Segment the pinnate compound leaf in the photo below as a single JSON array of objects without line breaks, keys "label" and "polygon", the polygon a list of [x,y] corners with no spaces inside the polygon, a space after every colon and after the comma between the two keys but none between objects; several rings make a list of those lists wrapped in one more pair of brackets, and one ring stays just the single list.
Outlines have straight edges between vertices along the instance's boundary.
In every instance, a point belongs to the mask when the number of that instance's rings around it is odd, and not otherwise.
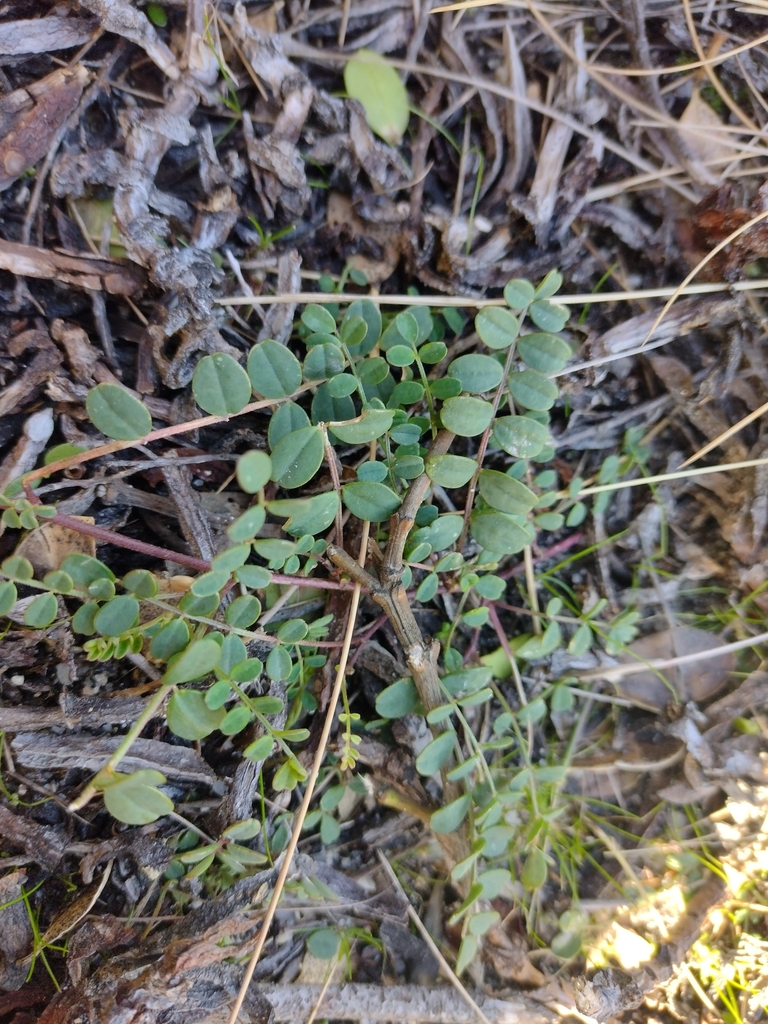
[{"label": "pinnate compound leaf", "polygon": [[427,458],[425,465],[427,474],[432,481],[438,485],[450,489],[460,487],[469,482],[477,468],[476,461],[467,457],[446,454]]},{"label": "pinnate compound leaf", "polygon": [[395,146],[399,144],[408,125],[410,115],[408,93],[397,72],[376,52],[365,48],[359,50],[344,68],[344,82],[348,95],[362,104],[369,125],[373,131],[391,145]]},{"label": "pinnate compound leaf", "polygon": [[217,352],[201,359],[195,370],[192,381],[192,389],[197,404],[206,412],[212,415],[225,416],[240,412],[247,404],[251,396],[251,385],[248,375],[235,359],[227,353]]},{"label": "pinnate compound leaf", "polygon": [[420,774],[428,776],[438,772],[450,759],[453,753],[456,739],[455,733],[451,730],[447,730],[426,745],[416,759],[416,767]]},{"label": "pinnate compound leaf", "polygon": [[476,398],[465,396],[459,396],[445,401],[441,410],[441,418],[444,427],[459,436],[466,437],[472,437],[480,435],[490,423],[493,416],[493,407],[490,403]]},{"label": "pinnate compound leaf", "polygon": [[90,420],[101,433],[116,440],[137,440],[149,434],[152,428],[151,415],[145,405],[123,386],[106,383],[101,383],[87,393],[86,408]]},{"label": "pinnate compound leaf", "polygon": [[267,339],[252,347],[247,362],[248,373],[254,393],[266,399],[282,399],[292,394],[300,387],[302,380],[301,364],[287,347],[271,339]]},{"label": "pinnate compound leaf", "polygon": [[196,690],[184,689],[174,693],[169,702],[166,713],[167,725],[176,736],[191,741],[202,740],[218,728],[224,717],[223,708],[213,710],[207,705],[203,694]]},{"label": "pinnate compound leaf", "polygon": [[475,318],[475,326],[478,334],[482,340],[489,348],[498,350],[508,348],[515,340],[519,332],[519,323],[516,317],[508,310],[501,307],[488,307],[481,310]]},{"label": "pinnate compound leaf", "polygon": [[163,678],[163,682],[168,685],[174,685],[199,679],[207,675],[218,665],[221,655],[221,647],[212,637],[205,637],[196,641],[179,654],[167,670]]},{"label": "pinnate compound leaf", "polygon": [[257,450],[252,450],[243,454],[237,462],[237,477],[238,483],[242,490],[250,494],[256,494],[271,479],[272,465],[269,455],[265,452]]},{"label": "pinnate compound leaf", "polygon": [[353,515],[362,520],[373,522],[381,522],[387,520],[397,509],[401,503],[400,497],[390,488],[384,484],[371,481],[356,481],[342,487],[342,498],[345,505]]},{"label": "pinnate compound leaf", "polygon": [[524,408],[536,411],[545,411],[551,408],[558,396],[558,388],[554,382],[536,370],[524,370],[510,374],[509,381],[510,391],[515,401]]},{"label": "pinnate compound leaf", "polygon": [[367,443],[380,437],[391,427],[394,415],[394,411],[378,409],[367,409],[355,421],[339,422],[333,422],[329,424],[337,438],[346,444],[356,444]]},{"label": "pinnate compound leaf", "polygon": [[299,487],[311,480],[322,464],[324,453],[323,435],[318,426],[308,426],[287,435],[274,447],[272,454],[272,478],[287,489]]},{"label": "pinnate compound leaf", "polygon": [[535,506],[538,500],[537,495],[520,481],[494,470],[482,470],[479,475],[479,490],[485,501],[493,508],[509,514],[525,514]]},{"label": "pinnate compound leaf", "polygon": [[156,787],[167,780],[160,772],[149,769],[143,769],[131,774],[112,773],[110,783],[103,790],[105,806],[112,816],[126,824],[137,825],[148,824],[173,811],[173,802]]},{"label": "pinnate compound leaf", "polygon": [[465,794],[433,813],[430,819],[430,828],[437,834],[446,834],[456,831],[464,820],[469,810],[471,799],[470,794]]},{"label": "pinnate compound leaf", "polygon": [[549,440],[549,431],[544,425],[526,416],[507,416],[497,418],[494,423],[493,434],[496,444],[506,452],[517,458],[532,458],[540,453]]}]

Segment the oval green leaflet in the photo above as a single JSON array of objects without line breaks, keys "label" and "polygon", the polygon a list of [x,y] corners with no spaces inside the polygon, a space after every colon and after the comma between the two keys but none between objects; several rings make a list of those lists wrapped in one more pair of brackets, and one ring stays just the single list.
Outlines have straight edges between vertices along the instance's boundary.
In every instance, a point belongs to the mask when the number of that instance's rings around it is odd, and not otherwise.
[{"label": "oval green leaflet", "polygon": [[[308,381],[321,380],[331,378],[341,374],[344,368],[345,362],[341,349],[336,344],[320,344],[311,349],[304,360],[303,369],[304,378]],[[333,397],[343,397],[343,395],[336,395],[331,391]]]},{"label": "oval green leaflet", "polygon": [[334,333],[336,329],[336,322],[334,317],[329,310],[318,304],[307,304],[301,316],[302,323],[314,333]]},{"label": "oval green leaflet", "polygon": [[546,411],[552,407],[558,396],[558,389],[555,383],[538,371],[530,369],[509,374],[509,386],[512,396],[517,403],[524,408],[536,411]]},{"label": "oval green leaflet", "polygon": [[532,527],[525,527],[515,522],[509,515],[496,511],[480,512],[474,511],[470,519],[470,534],[482,547],[498,555],[517,554],[533,541],[534,532]]},{"label": "oval green leaflet", "polygon": [[389,518],[401,504],[401,498],[385,484],[372,481],[357,481],[342,486],[342,499],[345,505],[353,515],[362,520],[373,522],[382,522]]},{"label": "oval green leaflet", "polygon": [[427,474],[432,481],[440,486],[451,489],[460,487],[469,482],[477,468],[477,464],[474,460],[464,456],[445,454],[426,459],[425,466]]},{"label": "oval green leaflet", "polygon": [[536,299],[530,306],[528,311],[531,319],[542,331],[555,332],[562,330],[569,318],[570,313],[568,308],[547,298]]},{"label": "oval green leaflet", "polygon": [[309,426],[290,433],[281,439],[272,451],[272,478],[285,488],[289,489],[299,487],[311,480],[322,464],[324,453],[324,444],[322,432],[319,427]]},{"label": "oval green leaflet", "polygon": [[488,347],[494,349],[505,349],[512,345],[519,332],[519,321],[509,310],[502,307],[486,307],[479,312],[475,319],[475,327],[479,336]]},{"label": "oval green leaflet", "polygon": [[339,440],[349,444],[360,444],[369,442],[382,436],[391,427],[394,415],[394,411],[370,408],[364,411],[360,417],[352,421],[332,422],[328,425]]},{"label": "oval green leaflet", "polygon": [[548,333],[534,333],[519,337],[517,345],[517,352],[528,366],[545,374],[557,374],[565,367],[571,356],[570,346],[563,339]]},{"label": "oval green leaflet", "polygon": [[532,284],[528,281],[524,279],[513,279],[507,283],[503,291],[505,302],[513,309],[522,309],[528,306],[530,302],[534,299],[536,293]]},{"label": "oval green leaflet", "polygon": [[183,739],[193,741],[203,739],[217,729],[222,721],[225,713],[222,708],[212,710],[206,703],[203,694],[198,690],[177,690],[171,697],[166,712],[167,725],[173,733]]},{"label": "oval green leaflet", "polygon": [[105,636],[118,636],[135,626],[139,617],[139,603],[134,596],[120,595],[101,606],[94,619],[93,625],[98,632]]},{"label": "oval green leaflet", "polygon": [[98,788],[102,789],[106,808],[116,819],[127,824],[138,825],[148,824],[173,811],[173,802],[156,787],[166,782],[165,777],[158,771],[151,769],[142,769],[131,774],[113,772],[102,781],[98,775],[95,781]]},{"label": "oval green leaflet", "polygon": [[477,398],[465,396],[459,396],[445,401],[441,409],[441,420],[445,428],[462,437],[471,437],[480,435],[490,423],[493,416],[493,406],[489,403]]},{"label": "oval green leaflet", "polygon": [[116,440],[137,440],[149,434],[152,428],[150,412],[142,402],[124,387],[107,383],[101,383],[89,391],[86,400],[86,408],[89,418],[96,428],[107,436]]},{"label": "oval green leaflet", "polygon": [[254,346],[250,351],[247,362],[247,368],[253,391],[264,399],[280,399],[289,396],[299,388],[302,382],[302,371],[300,363],[287,347],[270,338]]},{"label": "oval green leaflet", "polygon": [[225,416],[240,412],[247,404],[251,396],[251,383],[248,375],[235,359],[227,353],[217,352],[202,358],[194,371],[192,383],[193,394],[198,405],[206,412],[212,415]]},{"label": "oval green leaflet", "polygon": [[265,452],[257,450],[252,450],[245,453],[238,459],[237,468],[237,481],[242,490],[250,494],[256,494],[271,478],[272,467],[269,455]]},{"label": "oval green leaflet", "polygon": [[503,473],[493,470],[481,470],[479,477],[479,489],[482,496],[491,507],[503,512],[511,514],[525,514],[535,506],[538,500],[538,496],[524,484]]},{"label": "oval green leaflet", "polygon": [[397,146],[401,141],[409,122],[410,112],[408,94],[396,70],[379,54],[372,50],[364,48],[357,51],[355,55],[346,65],[344,71],[344,82],[348,95],[362,104],[370,128],[392,146]]},{"label": "oval green leaflet", "polygon": [[490,391],[495,389],[501,381],[503,376],[503,368],[497,360],[489,356],[480,354],[469,354],[458,357],[451,362],[448,368],[448,374],[460,381],[463,391],[476,394]]},{"label": "oval green leaflet", "polygon": [[539,454],[549,440],[549,432],[546,426],[527,416],[506,416],[495,419],[493,427],[493,438],[498,446],[509,454],[517,458],[531,458]]},{"label": "oval green leaflet", "polygon": [[327,529],[333,521],[339,505],[339,495],[334,491],[327,492],[302,499],[285,499],[268,502],[266,507],[270,514],[283,518],[288,517],[287,522],[283,524],[283,530],[291,536],[301,537],[307,534],[317,535]]}]

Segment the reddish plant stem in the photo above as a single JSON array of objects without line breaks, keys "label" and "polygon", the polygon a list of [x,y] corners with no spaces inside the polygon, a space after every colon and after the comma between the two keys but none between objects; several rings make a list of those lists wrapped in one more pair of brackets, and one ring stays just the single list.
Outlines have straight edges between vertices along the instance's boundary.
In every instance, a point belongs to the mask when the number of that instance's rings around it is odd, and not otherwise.
[{"label": "reddish plant stem", "polygon": [[[92,536],[103,543],[108,543],[162,560],[169,560],[203,572],[211,570],[211,564],[204,560],[125,536],[65,514],[58,513],[46,521],[55,523],[82,534]],[[316,589],[339,590],[351,590],[353,585],[331,580],[320,580],[309,577],[301,577],[272,573],[272,582]]]}]

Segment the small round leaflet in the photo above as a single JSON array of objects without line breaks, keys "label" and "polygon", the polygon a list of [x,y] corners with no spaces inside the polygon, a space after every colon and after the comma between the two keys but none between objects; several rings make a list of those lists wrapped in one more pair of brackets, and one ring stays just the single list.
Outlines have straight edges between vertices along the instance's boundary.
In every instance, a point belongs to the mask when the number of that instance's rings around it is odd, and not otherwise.
[{"label": "small round leaflet", "polygon": [[267,339],[253,347],[248,355],[247,367],[253,390],[258,395],[267,399],[278,399],[287,397],[297,390],[302,382],[302,372],[300,363],[288,348],[271,339]]},{"label": "small round leaflet", "polygon": [[195,370],[192,382],[193,394],[198,405],[209,414],[219,416],[231,415],[240,412],[248,402],[251,395],[251,386],[248,375],[235,359],[226,353],[218,352],[201,359]]},{"label": "small round leaflet", "polygon": [[516,317],[508,310],[501,307],[486,307],[479,312],[475,319],[475,325],[478,335],[489,348],[496,349],[504,349],[509,347],[515,340],[519,332],[519,323]]},{"label": "small round leaflet", "polygon": [[107,383],[101,383],[89,391],[86,400],[86,410],[91,421],[103,434],[116,440],[136,440],[149,434],[152,428],[150,413],[144,404],[124,387]]},{"label": "small round leaflet", "polygon": [[408,94],[397,72],[377,53],[369,49],[360,49],[344,68],[344,82],[348,95],[362,104],[370,128],[392,146],[399,144],[407,127],[410,115]]},{"label": "small round leaflet", "polygon": [[264,487],[271,477],[272,465],[270,457],[264,451],[252,450],[243,454],[237,462],[237,477],[238,483],[242,490],[250,494],[254,494]]}]

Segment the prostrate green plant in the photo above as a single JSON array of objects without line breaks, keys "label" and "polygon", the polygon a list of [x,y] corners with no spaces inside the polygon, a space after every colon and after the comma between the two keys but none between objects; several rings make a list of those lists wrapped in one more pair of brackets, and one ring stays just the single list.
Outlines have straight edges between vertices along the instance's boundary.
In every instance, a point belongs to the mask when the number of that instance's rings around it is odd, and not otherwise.
[{"label": "prostrate green plant", "polygon": [[[163,580],[148,570],[133,570],[120,579],[100,559],[74,554],[38,581],[28,560],[12,556],[1,565],[0,612],[39,630],[67,616],[89,659],[102,661],[142,653],[165,668],[160,689],[76,806],[99,790],[113,816],[132,825],[150,822],[172,810],[159,771],[117,772],[117,766],[148,721],[167,701],[166,724],[175,735],[191,741],[257,731],[242,756],[270,767],[272,789],[291,790],[307,776],[293,748],[309,736],[297,722],[316,706],[307,683],[326,659],[317,649],[331,616],[261,625],[265,604],[273,604],[285,583],[311,587],[315,571],[326,556],[366,588],[391,619],[412,674],[382,691],[375,706],[380,720],[366,723],[344,703],[338,767],[343,773],[356,764],[362,730],[386,729],[388,721],[414,711],[425,713],[434,737],[415,762],[422,775],[442,774],[445,804],[432,814],[431,823],[453,862],[452,877],[467,895],[453,919],[464,923],[458,969],[470,962],[480,938],[499,918],[487,903],[504,891],[520,898],[541,888],[554,866],[566,878],[568,861],[552,853],[570,847],[559,828],[565,767],[539,763],[530,730],[551,711],[569,710],[575,700],[565,680],[528,702],[515,661],[504,660],[516,683],[517,705],[511,707],[486,664],[466,663],[457,642],[462,630],[485,627],[507,584],[497,571],[504,558],[529,550],[538,532],[579,525],[587,513],[580,479],[560,491],[555,470],[541,467],[555,454],[549,434],[550,410],[559,396],[555,379],[573,354],[562,332],[569,312],[554,300],[562,278],[553,270],[538,286],[516,279],[504,289],[505,306],[487,306],[474,318],[479,350],[451,359],[447,338],[465,328],[455,309],[433,313],[417,303],[385,321],[372,299],[354,299],[343,314],[333,299],[305,307],[291,347],[269,339],[252,346],[245,369],[227,353],[201,358],[191,383],[196,402],[211,417],[229,418],[246,411],[253,398],[272,407],[266,451],[248,451],[237,462],[237,482],[254,502],[227,530],[231,542],[181,596],[163,590]],[[137,398],[118,385],[100,384],[89,393],[87,406],[92,422],[105,436],[124,441],[148,436],[151,414]],[[563,643],[560,596],[540,612],[531,574],[528,594],[535,624],[543,619],[546,628],[509,640],[515,658],[525,663],[546,658]],[[376,576],[360,568],[343,546],[342,510],[375,525],[375,540],[385,548]],[[429,603],[441,592],[455,596],[457,612],[435,640],[421,636],[411,605]],[[239,863],[243,871],[253,862],[229,845],[248,825],[179,858],[181,864]],[[29,495],[2,496],[4,526],[30,529],[56,509],[34,504]],[[339,834],[332,814],[342,783],[324,796],[315,822],[328,842]],[[571,651],[584,651],[592,642],[597,610],[586,616],[578,609]],[[475,708],[494,703],[492,735],[480,742],[475,733]],[[281,522],[282,536],[261,536],[268,517]],[[264,692],[263,678],[284,688],[285,698]],[[618,474],[618,461],[601,475],[601,483]],[[38,595],[19,603],[17,587]],[[321,537],[335,525],[334,545]]]}]

